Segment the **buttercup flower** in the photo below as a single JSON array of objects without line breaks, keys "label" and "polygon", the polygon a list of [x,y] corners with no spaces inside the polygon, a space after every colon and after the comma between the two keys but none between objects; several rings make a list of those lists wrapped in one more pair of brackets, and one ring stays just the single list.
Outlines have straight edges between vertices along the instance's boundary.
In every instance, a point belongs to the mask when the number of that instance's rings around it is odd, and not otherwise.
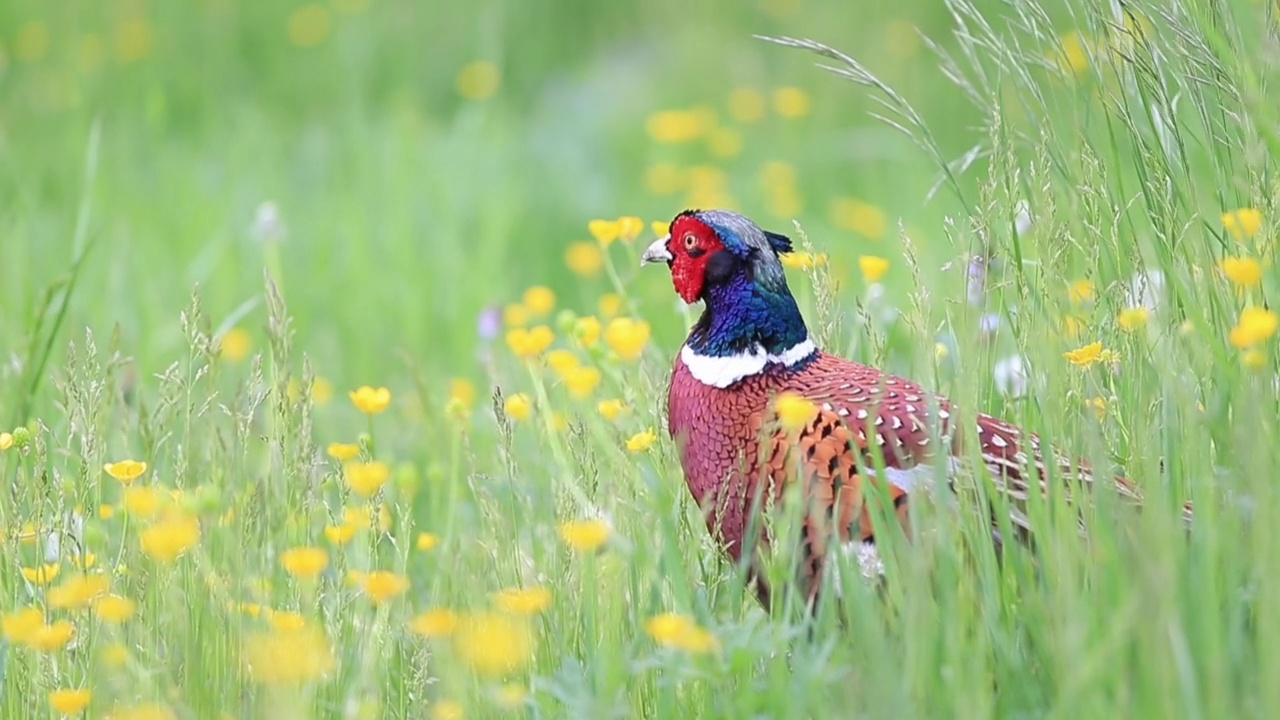
[{"label": "buttercup flower", "polygon": [[99,574],[91,575],[73,575],[58,586],[49,590],[46,597],[50,607],[61,609],[79,609],[87,607],[98,597],[106,594],[109,588],[109,580],[107,576]]},{"label": "buttercup flower", "polygon": [[580,362],[576,354],[569,350],[561,349],[556,349],[546,353],[546,360],[547,364],[556,374],[562,378],[570,371],[579,367]]},{"label": "buttercup flower", "polygon": [[358,410],[368,415],[384,412],[389,406],[392,398],[390,390],[385,387],[374,388],[366,385],[350,392],[349,397]]},{"label": "buttercup flower", "polygon": [[531,417],[533,409],[533,403],[529,395],[522,393],[518,393],[507,397],[504,401],[504,411],[507,416],[516,421],[524,421]]},{"label": "buttercup flower", "polygon": [[597,411],[608,421],[613,422],[628,409],[625,404],[621,399],[610,399],[597,402]]},{"label": "buttercup flower", "polygon": [[545,325],[539,325],[529,329],[518,328],[508,331],[506,338],[508,346],[516,356],[522,359],[530,359],[535,358],[547,350],[554,341],[555,337],[551,329]]},{"label": "buttercup flower", "polygon": [[562,540],[573,550],[586,553],[596,551],[608,540],[612,532],[608,522],[598,518],[567,521],[560,525],[558,531]]},{"label": "buttercup flower", "polygon": [[1247,257],[1227,257],[1222,260],[1220,266],[1227,279],[1242,289],[1257,287],[1262,281],[1262,267],[1256,259]]},{"label": "buttercup flower", "polygon": [[864,281],[868,284],[876,283],[886,274],[889,268],[889,262],[887,259],[875,256],[860,256],[858,262]]},{"label": "buttercup flower", "polygon": [[598,342],[602,333],[602,326],[599,320],[593,316],[586,316],[575,319],[573,327],[573,338],[581,347],[588,348],[594,347]]},{"label": "buttercup flower", "polygon": [[836,228],[853,232],[873,240],[881,239],[888,232],[889,220],[884,211],[875,205],[853,198],[845,198],[833,199],[828,210],[829,221]]},{"label": "buttercup flower", "polygon": [[341,461],[345,461],[353,459],[359,455],[360,449],[359,445],[352,443],[335,443],[328,444],[327,450],[327,454],[334,459]]},{"label": "buttercup flower", "polygon": [[1122,310],[1118,316],[1118,324],[1123,331],[1132,332],[1146,325],[1149,318],[1150,312],[1146,307],[1134,307]]},{"label": "buttercup flower", "polygon": [[458,623],[458,616],[452,611],[445,609],[434,609],[425,611],[413,617],[409,622],[408,626],[411,632],[428,638],[437,637],[447,637],[453,633]]},{"label": "buttercup flower", "polygon": [[389,571],[374,571],[362,576],[360,584],[362,589],[374,604],[383,604],[404,593],[409,588],[409,581],[403,576]]},{"label": "buttercup flower", "polygon": [[775,112],[781,117],[791,119],[801,118],[809,114],[811,105],[809,96],[804,90],[794,87],[782,87],[775,90],[773,96],[773,104]]},{"label": "buttercup flower", "polygon": [[324,535],[329,542],[335,545],[344,545],[352,540],[361,526],[354,523],[345,522],[340,525],[329,525],[324,528]]},{"label": "buttercup flower", "polygon": [[605,342],[620,359],[627,360],[634,360],[640,357],[650,338],[651,330],[647,322],[624,317],[612,319],[605,331]]},{"label": "buttercup flower", "polygon": [[289,575],[303,579],[313,579],[319,576],[328,566],[328,553],[322,549],[313,547],[297,547],[284,551],[281,556],[281,564]]},{"label": "buttercup flower", "polygon": [[104,470],[108,475],[117,480],[122,484],[129,485],[146,471],[149,468],[146,462],[127,459],[112,463],[108,463],[104,465]]},{"label": "buttercup flower", "polygon": [[606,293],[598,299],[598,308],[600,316],[606,319],[610,319],[619,314],[622,309],[624,303],[624,299],[616,293]]},{"label": "buttercup flower", "polygon": [[646,631],[658,644],[691,653],[705,653],[715,651],[719,646],[713,634],[701,627],[693,619],[674,613],[664,613],[648,619],[645,626]]},{"label": "buttercup flower", "polygon": [[633,453],[643,452],[649,449],[656,440],[656,432],[651,429],[632,435],[626,442],[627,450]]},{"label": "buttercup flower", "polygon": [[602,245],[609,245],[618,239],[621,233],[621,229],[619,223],[615,220],[593,219],[588,224],[588,230],[593,237]]},{"label": "buttercup flower", "polygon": [[78,715],[84,711],[90,703],[92,695],[90,689],[76,689],[64,688],[52,691],[49,695],[48,700],[51,709],[58,713],[68,716]]},{"label": "buttercup flower", "polygon": [[118,595],[106,595],[96,599],[93,605],[93,611],[95,615],[101,622],[115,624],[123,623],[132,617],[135,611],[136,605],[131,599]]},{"label": "buttercup flower", "polygon": [[788,432],[797,432],[814,420],[818,413],[817,407],[809,400],[795,393],[786,392],[779,395],[775,401],[775,411],[778,417],[779,424]]},{"label": "buttercup flower", "polygon": [[519,615],[530,615],[540,613],[549,606],[551,599],[550,591],[543,587],[531,587],[529,588],[515,588],[502,590],[495,594],[494,598],[495,602],[500,609],[506,612]]},{"label": "buttercup flower", "polygon": [[440,539],[438,535],[428,532],[422,532],[417,535],[415,546],[419,551],[428,552],[434,549],[439,545]]},{"label": "buttercup flower", "polygon": [[359,463],[348,463],[345,467],[345,476],[348,484],[357,495],[368,496],[375,494],[386,483],[390,476],[390,467],[379,461]]},{"label": "buttercup flower", "polygon": [[21,568],[21,574],[28,582],[34,585],[41,586],[48,585],[59,575],[61,567],[58,563],[48,563],[32,567],[25,567]]},{"label": "buttercup flower", "polygon": [[194,519],[179,514],[143,530],[140,536],[140,545],[143,553],[162,563],[172,562],[198,543],[200,538],[200,526]]},{"label": "buttercup flower", "polygon": [[543,286],[534,286],[527,289],[523,296],[523,304],[533,316],[538,317],[546,316],[552,313],[556,305],[556,295],[550,288]]},{"label": "buttercup flower", "polygon": [[588,397],[601,382],[602,375],[599,369],[592,367],[577,367],[564,374],[564,382],[572,397],[580,399]]},{"label": "buttercup flower", "polygon": [[598,276],[603,267],[604,259],[599,243],[581,242],[570,245],[567,249],[565,255],[565,263],[568,268],[577,275],[588,278]]},{"label": "buttercup flower", "polygon": [[1273,312],[1264,308],[1248,307],[1241,312],[1237,324],[1229,333],[1229,342],[1237,348],[1247,349],[1266,341],[1276,332],[1280,318]]},{"label": "buttercup flower", "polygon": [[1224,213],[1221,218],[1224,228],[1237,240],[1245,240],[1253,237],[1261,230],[1263,219],[1262,212],[1252,208],[1242,208]]},{"label": "buttercup flower", "polygon": [[502,613],[474,613],[460,619],[454,635],[454,642],[461,660],[476,673],[488,676],[499,676],[515,672],[526,666],[531,659],[534,651],[534,635],[528,623],[523,617]]}]

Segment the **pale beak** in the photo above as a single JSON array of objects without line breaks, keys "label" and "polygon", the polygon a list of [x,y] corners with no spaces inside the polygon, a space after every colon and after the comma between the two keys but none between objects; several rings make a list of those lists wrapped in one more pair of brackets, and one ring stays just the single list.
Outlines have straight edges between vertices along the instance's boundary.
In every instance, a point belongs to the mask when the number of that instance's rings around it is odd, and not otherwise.
[{"label": "pale beak", "polygon": [[641,260],[642,267],[647,264],[652,263],[665,263],[673,260],[673,256],[667,248],[670,236],[668,235],[660,238],[650,245],[643,254]]}]

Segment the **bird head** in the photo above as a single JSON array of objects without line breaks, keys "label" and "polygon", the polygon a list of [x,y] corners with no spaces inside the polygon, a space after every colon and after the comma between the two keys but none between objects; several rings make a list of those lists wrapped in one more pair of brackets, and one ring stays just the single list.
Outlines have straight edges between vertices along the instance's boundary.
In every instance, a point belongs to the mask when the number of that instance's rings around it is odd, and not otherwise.
[{"label": "bird head", "polygon": [[669,266],[675,291],[686,303],[694,303],[705,298],[710,289],[746,276],[776,292],[786,292],[785,276],[777,255],[792,251],[792,243],[787,237],[764,230],[740,213],[724,210],[686,210],[675,217],[669,227],[669,233],[651,244],[642,255],[642,264],[664,262]]}]

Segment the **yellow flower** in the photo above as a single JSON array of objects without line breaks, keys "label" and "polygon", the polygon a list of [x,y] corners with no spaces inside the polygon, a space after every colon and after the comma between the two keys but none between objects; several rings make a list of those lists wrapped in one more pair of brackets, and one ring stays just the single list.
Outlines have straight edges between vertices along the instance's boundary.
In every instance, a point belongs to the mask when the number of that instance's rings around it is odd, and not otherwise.
[{"label": "yellow flower", "polygon": [[520,615],[530,615],[540,613],[549,606],[551,599],[551,594],[549,590],[543,587],[536,586],[528,588],[514,588],[502,590],[495,594],[494,599],[498,607],[505,612]]},{"label": "yellow flower", "polygon": [[360,584],[364,592],[374,604],[382,604],[391,600],[407,591],[410,582],[404,576],[388,571],[374,571],[365,575],[361,580]]},{"label": "yellow flower", "polygon": [[577,275],[588,278],[598,276],[604,264],[604,257],[598,243],[580,242],[570,245],[567,249],[565,255],[566,266]]},{"label": "yellow flower", "polygon": [[887,273],[889,266],[889,262],[887,259],[875,256],[868,256],[864,255],[859,257],[859,266],[863,276],[864,281],[869,284],[876,283]]},{"label": "yellow flower", "polygon": [[731,91],[728,102],[730,116],[737,122],[745,124],[755,123],[762,119],[766,111],[766,102],[764,96],[759,90],[749,87],[739,87]]},{"label": "yellow flower", "polygon": [[431,705],[431,720],[463,720],[464,716],[464,709],[462,704],[456,701],[448,700],[440,700]]},{"label": "yellow flower", "polygon": [[655,236],[660,237],[667,235],[670,231],[670,223],[667,221],[657,220],[651,222],[651,229]]},{"label": "yellow flower", "polygon": [[310,4],[300,7],[291,14],[287,22],[287,34],[292,43],[303,48],[311,48],[322,44],[330,35],[332,31],[332,17],[328,8],[317,4]]},{"label": "yellow flower", "polygon": [[744,144],[742,136],[736,129],[719,127],[712,130],[707,139],[707,148],[711,156],[721,159],[726,159],[735,157],[741,153]]},{"label": "yellow flower", "polygon": [[556,296],[552,290],[544,286],[534,286],[527,289],[523,296],[523,304],[536,318],[548,315],[553,311],[556,305]]},{"label": "yellow flower", "polygon": [[572,397],[579,399],[587,398],[601,382],[602,375],[599,369],[592,367],[576,367],[564,374],[564,382]]},{"label": "yellow flower", "polygon": [[112,519],[115,515],[116,509],[113,505],[104,504],[99,506],[98,511],[98,518],[105,521]]},{"label": "yellow flower", "polygon": [[1245,350],[1241,355],[1241,363],[1247,369],[1253,371],[1261,370],[1267,367],[1268,363],[1268,357],[1266,353],[1256,349]]},{"label": "yellow flower", "polygon": [[1245,240],[1253,237],[1261,230],[1263,219],[1262,213],[1256,209],[1248,208],[1242,208],[1224,213],[1221,218],[1224,227],[1236,240]]},{"label": "yellow flower", "polygon": [[605,342],[620,359],[627,360],[634,360],[640,357],[650,338],[651,330],[648,322],[625,317],[619,317],[610,321],[604,333]]},{"label": "yellow flower", "polygon": [[82,555],[78,554],[71,555],[71,562],[73,566],[81,570],[87,570],[95,566],[97,558],[95,554],[91,552],[86,552]]},{"label": "yellow flower", "polygon": [[648,450],[657,439],[656,431],[649,429],[648,430],[635,434],[626,441],[626,448],[633,453],[639,453]]},{"label": "yellow flower", "polygon": [[116,624],[123,623],[132,617],[135,611],[136,605],[131,599],[118,595],[106,595],[96,599],[93,605],[94,614],[102,622]]},{"label": "yellow flower", "polygon": [[0,451],[6,450],[12,447],[14,443],[13,435],[8,432],[0,432]]},{"label": "yellow flower", "polygon": [[272,628],[278,631],[285,632],[290,632],[302,630],[306,628],[308,624],[306,618],[299,613],[291,611],[282,611],[270,610],[268,614],[268,620]]},{"label": "yellow flower", "polygon": [[334,459],[341,461],[345,461],[350,460],[358,456],[360,451],[360,445],[352,443],[335,443],[328,444],[327,450],[327,454]]},{"label": "yellow flower", "polygon": [[220,357],[234,363],[240,362],[247,358],[252,349],[252,337],[247,331],[241,328],[231,328],[222,336],[220,346]]},{"label": "yellow flower", "polygon": [[458,616],[451,610],[440,608],[425,611],[413,617],[408,624],[409,630],[414,633],[428,638],[437,637],[446,637],[452,634],[458,625]]},{"label": "yellow flower", "polygon": [[428,532],[420,532],[416,539],[416,546],[419,551],[428,552],[434,549],[439,545],[440,539],[438,535]]},{"label": "yellow flower", "polygon": [[534,635],[528,623],[524,618],[507,614],[483,612],[469,615],[460,619],[456,630],[454,643],[460,657],[468,667],[480,674],[490,676],[499,676],[509,674],[519,670],[529,663],[534,651]]},{"label": "yellow flower", "polygon": [[649,193],[659,196],[670,196],[685,188],[687,179],[679,166],[670,162],[658,162],[649,166],[645,173],[644,186]]},{"label": "yellow flower", "polygon": [[253,633],[245,638],[242,657],[247,673],[254,682],[266,685],[300,685],[324,679],[332,672],[336,665],[331,646],[322,632],[314,627],[306,625],[297,629],[285,629],[275,628],[270,631]]},{"label": "yellow flower", "polygon": [[573,550],[586,553],[593,552],[599,549],[609,538],[612,532],[608,523],[601,519],[593,519],[575,520],[564,522],[559,527],[559,534],[562,540]]},{"label": "yellow flower", "polygon": [[598,342],[602,333],[602,326],[599,320],[593,316],[586,316],[575,319],[572,332],[574,339],[578,345],[584,348],[590,348],[595,346]]},{"label": "yellow flower", "polygon": [[547,363],[557,375],[563,378],[571,371],[579,367],[580,362],[576,354],[569,350],[561,349],[556,349],[547,353],[546,360]]},{"label": "yellow flower", "polygon": [[21,568],[21,573],[26,580],[33,585],[42,586],[49,584],[60,574],[60,564],[54,563],[49,563],[33,567],[25,567]]},{"label": "yellow flower", "polygon": [[619,235],[619,238],[625,242],[636,240],[644,230],[644,222],[639,217],[631,216],[624,216],[617,219]]},{"label": "yellow flower", "polygon": [[695,109],[693,110],[666,110],[653,113],[646,119],[646,131],[655,142],[662,144],[675,144],[693,141],[705,135],[715,124],[715,114],[705,109]]},{"label": "yellow flower", "polygon": [[46,597],[50,607],[60,609],[80,609],[88,606],[98,597],[106,594],[109,588],[109,578],[105,575],[81,575],[71,576],[58,586],[49,590]]},{"label": "yellow flower", "polygon": [[24,644],[38,651],[45,652],[52,652],[63,649],[75,635],[75,628],[68,620],[59,620],[50,624],[43,624],[32,629],[23,640]]},{"label": "yellow flower", "polygon": [[621,228],[620,223],[616,220],[594,219],[588,222],[588,232],[595,238],[599,244],[606,246],[619,239],[621,232]]},{"label": "yellow flower", "polygon": [[1090,302],[1093,298],[1095,294],[1095,286],[1093,282],[1087,279],[1081,279],[1071,282],[1068,288],[1068,296],[1070,301],[1075,304],[1084,304]]},{"label": "yellow flower", "polygon": [[354,391],[349,392],[349,397],[357,409],[361,412],[368,415],[381,413],[389,407],[392,398],[390,390],[385,387],[374,388],[366,385],[361,387]]},{"label": "yellow flower", "polygon": [[1064,353],[1064,357],[1071,363],[1080,367],[1086,368],[1090,367],[1095,363],[1103,360],[1104,356],[1104,351],[1101,341],[1096,341],[1074,350]]},{"label": "yellow flower", "polygon": [[328,553],[322,549],[314,547],[296,547],[284,551],[281,556],[281,563],[286,572],[293,577],[305,579],[313,579],[319,576],[328,566]]},{"label": "yellow flower", "polygon": [[1146,325],[1149,318],[1149,310],[1145,307],[1134,307],[1126,308],[1119,313],[1118,318],[1118,323],[1121,329],[1127,332],[1132,332]]},{"label": "yellow flower", "polygon": [[494,63],[486,61],[475,61],[465,65],[459,72],[455,80],[457,92],[465,99],[475,101],[487,99],[495,94],[499,88],[501,80],[500,71]]},{"label": "yellow flower", "polygon": [[163,508],[169,504],[171,497],[160,488],[152,486],[127,487],[123,495],[123,505],[128,513],[138,519],[146,520],[156,516]]},{"label": "yellow flower", "polygon": [[528,309],[523,304],[517,303],[512,303],[504,307],[503,312],[503,321],[505,326],[510,327],[524,327],[531,321],[531,314]]},{"label": "yellow flower", "polygon": [[1221,268],[1225,276],[1233,283],[1242,288],[1253,288],[1260,284],[1262,279],[1262,267],[1256,259],[1246,256],[1242,257],[1226,257],[1221,262]]},{"label": "yellow flower", "polygon": [[809,96],[804,90],[794,87],[782,87],[775,90],[773,94],[773,104],[775,112],[783,118],[794,119],[803,117],[809,114],[811,105]]},{"label": "yellow flower", "polygon": [[788,432],[796,432],[808,425],[818,415],[818,409],[814,403],[798,394],[793,392],[784,392],[778,396],[775,402],[775,410],[780,426]]},{"label": "yellow flower", "polygon": [[353,539],[360,526],[353,523],[344,523],[340,525],[329,525],[324,528],[324,535],[329,542],[335,545],[344,545]]},{"label": "yellow flower", "polygon": [[32,633],[44,624],[44,615],[40,608],[29,607],[9,613],[5,613],[0,619],[0,628],[5,639],[16,644],[23,644]]},{"label": "yellow flower", "polygon": [[1093,409],[1098,419],[1104,418],[1108,409],[1108,405],[1106,400],[1100,396],[1097,396],[1086,401],[1086,405]]},{"label": "yellow flower", "polygon": [[655,641],[661,645],[691,653],[706,653],[718,649],[718,643],[713,634],[701,627],[693,619],[674,613],[663,613],[649,619],[646,623],[646,631]]},{"label": "yellow flower", "polygon": [[173,561],[199,542],[200,538],[200,526],[194,519],[179,514],[143,530],[140,536],[140,546],[143,553],[160,562],[167,563]]},{"label": "yellow flower", "polygon": [[608,399],[597,402],[597,411],[608,421],[612,422],[616,421],[618,417],[626,411],[627,407],[623,401],[619,399]]},{"label": "yellow flower", "polygon": [[555,340],[554,334],[547,325],[539,325],[529,329],[518,328],[508,331],[506,338],[508,346],[516,356],[522,359],[533,359],[543,353]]},{"label": "yellow flower", "polygon": [[348,484],[355,493],[361,496],[370,496],[380,490],[390,477],[390,468],[385,463],[377,461],[358,463],[348,463],[345,467],[345,476]]},{"label": "yellow flower", "polygon": [[781,263],[784,267],[805,271],[808,271],[812,269],[826,264],[828,260],[827,253],[821,253],[815,254],[801,251],[784,254],[778,257]]},{"label": "yellow flower", "polygon": [[530,396],[524,393],[518,393],[508,397],[504,400],[504,411],[507,416],[516,421],[524,421],[531,417],[533,409],[533,404]]},{"label": "yellow flower", "polygon": [[317,405],[324,405],[330,402],[333,396],[333,384],[327,379],[318,377],[313,380],[311,394],[313,402]]},{"label": "yellow flower", "polygon": [[52,711],[68,716],[78,715],[84,711],[90,703],[92,695],[90,690],[82,688],[78,689],[63,688],[52,691],[47,698]]},{"label": "yellow flower", "polygon": [[1229,341],[1237,348],[1248,349],[1267,340],[1276,332],[1278,324],[1278,316],[1273,312],[1259,307],[1248,307],[1241,312],[1237,325],[1229,332]]},{"label": "yellow flower", "polygon": [[844,197],[833,200],[829,206],[828,217],[832,225],[839,229],[854,232],[873,240],[881,239],[887,233],[889,221],[883,210],[872,204],[853,198]]},{"label": "yellow flower", "polygon": [[598,305],[599,314],[605,319],[609,319],[617,315],[621,310],[625,300],[619,295],[615,293],[606,293],[599,298]]},{"label": "yellow flower", "polygon": [[1079,32],[1072,31],[1060,37],[1060,46],[1049,54],[1061,72],[1078,76],[1082,75],[1088,70],[1090,45]]},{"label": "yellow flower", "polygon": [[146,462],[127,459],[112,463],[108,463],[104,465],[104,471],[122,484],[127,485],[131,483],[148,470],[148,466]]}]

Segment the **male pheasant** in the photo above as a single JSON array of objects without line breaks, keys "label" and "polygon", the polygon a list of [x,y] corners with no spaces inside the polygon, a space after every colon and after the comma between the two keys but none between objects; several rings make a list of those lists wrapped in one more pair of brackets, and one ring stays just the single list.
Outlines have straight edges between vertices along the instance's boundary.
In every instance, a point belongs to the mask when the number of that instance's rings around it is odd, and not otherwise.
[{"label": "male pheasant", "polygon": [[[688,211],[675,216],[666,235],[647,247],[641,263],[667,263],[677,293],[686,303],[704,301],[706,306],[675,361],[668,396],[669,434],[680,447],[682,466],[692,495],[704,511],[709,531],[735,561],[769,537],[747,538],[754,509],[781,498],[788,484],[802,480],[805,501],[799,584],[811,600],[818,596],[832,539],[855,554],[867,575],[878,569],[868,483],[883,481],[880,491],[909,535],[907,503],[912,493],[936,476],[935,462],[942,461],[948,475],[962,465],[963,443],[975,443],[996,487],[1011,498],[1013,527],[1029,534],[1028,521],[1019,508],[1032,477],[1046,478],[1046,461],[1054,464],[1061,475],[1091,486],[1091,471],[1040,445],[1038,438],[994,417],[979,414],[971,433],[954,427],[950,402],[908,380],[826,353],[814,346],[777,257],[792,250],[789,238],[763,230],[741,214],[722,210]],[[812,403],[812,417],[799,432],[789,432],[777,422],[775,398],[792,393]],[[1118,477],[1113,483],[1121,498],[1140,503],[1138,490]],[[752,562],[748,562],[762,603],[769,605],[769,591]],[[884,478],[877,477],[875,457],[881,457]]]}]

